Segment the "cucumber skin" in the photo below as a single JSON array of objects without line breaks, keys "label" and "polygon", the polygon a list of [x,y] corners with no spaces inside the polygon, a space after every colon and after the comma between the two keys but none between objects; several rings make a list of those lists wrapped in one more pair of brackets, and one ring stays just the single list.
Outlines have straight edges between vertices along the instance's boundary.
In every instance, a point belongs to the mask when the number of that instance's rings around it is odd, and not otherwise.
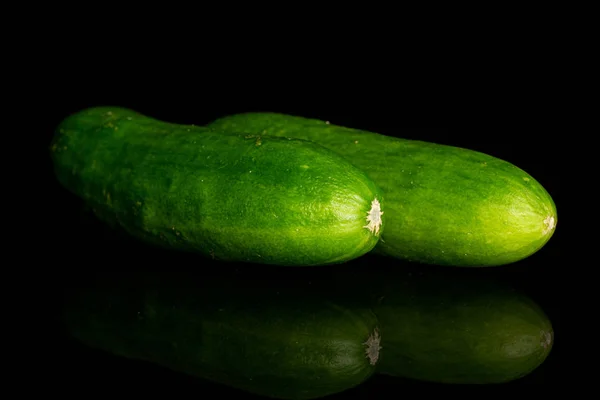
[{"label": "cucumber skin", "polygon": [[[526,376],[543,364],[550,354],[554,344],[554,331],[551,321],[539,305],[524,293],[517,290],[511,285],[493,278],[447,270],[431,270],[416,266],[405,267],[370,269],[367,280],[363,271],[340,271],[339,278],[349,292],[362,293],[378,318],[381,335],[381,356],[377,365],[377,373],[428,382],[451,384],[489,384],[510,382]],[[477,272],[472,270],[461,270],[467,272]]]},{"label": "cucumber skin", "polygon": [[340,263],[363,255],[374,247],[384,226],[377,233],[365,228],[372,201],[377,199],[384,208],[380,189],[361,171],[339,156],[315,144],[299,140],[226,135],[203,127],[178,125],[159,121],[127,109],[115,107],[97,107],[80,111],[66,118],[57,129],[51,147],[56,176],[62,185],[85,200],[99,218],[112,225],[122,227],[130,234],[147,242],[173,249],[194,251],[219,260],[302,266]]},{"label": "cucumber skin", "polygon": [[513,164],[473,150],[413,140],[399,139],[375,133],[333,125],[324,121],[283,114],[260,112],[236,114],[218,119],[207,125],[211,129],[275,136],[286,136],[313,141],[343,156],[368,174],[383,191],[386,198],[386,230],[373,253],[421,263],[463,267],[497,266],[517,262],[532,255],[545,245],[554,233],[557,220],[556,206],[547,191],[531,176]]},{"label": "cucumber skin", "polygon": [[[85,345],[117,356],[149,362],[180,372],[264,396],[287,399],[312,399],[344,391],[362,383],[374,374],[380,346],[369,347],[373,339],[377,338],[377,319],[367,304],[359,304],[347,297],[325,294],[306,280],[286,286],[264,280],[254,280],[250,277],[240,278],[196,279],[187,273],[121,273],[104,273],[82,284],[67,297],[64,310],[66,326],[72,336]],[[368,349],[376,351],[371,359],[367,354]]]}]

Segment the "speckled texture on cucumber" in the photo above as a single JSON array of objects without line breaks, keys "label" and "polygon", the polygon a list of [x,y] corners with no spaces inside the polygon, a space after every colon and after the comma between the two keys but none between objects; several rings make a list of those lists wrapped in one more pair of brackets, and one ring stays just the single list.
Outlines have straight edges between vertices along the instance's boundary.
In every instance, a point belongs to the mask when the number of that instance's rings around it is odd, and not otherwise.
[{"label": "speckled texture on cucumber", "polygon": [[442,265],[473,267],[509,264],[528,257],[545,245],[554,233],[557,222],[556,207],[550,195],[532,176],[509,162],[472,150],[420,141],[399,139],[375,133],[338,126],[324,121],[274,113],[244,113],[220,118],[207,126],[214,129],[264,135],[291,137],[313,141],[341,155],[368,174],[383,189],[386,199],[386,229],[374,251],[381,254],[418,262]]},{"label": "speckled texture on cucumber", "polygon": [[60,183],[90,204],[98,217],[140,239],[174,249],[194,251],[220,260],[285,265],[318,265],[343,262],[363,255],[374,247],[384,229],[385,207],[380,189],[359,169],[338,155],[318,145],[301,140],[250,135],[223,134],[204,127],[179,125],[156,120],[127,109],[115,107],[97,107],[84,110],[67,117],[57,129],[51,148],[56,175]]}]

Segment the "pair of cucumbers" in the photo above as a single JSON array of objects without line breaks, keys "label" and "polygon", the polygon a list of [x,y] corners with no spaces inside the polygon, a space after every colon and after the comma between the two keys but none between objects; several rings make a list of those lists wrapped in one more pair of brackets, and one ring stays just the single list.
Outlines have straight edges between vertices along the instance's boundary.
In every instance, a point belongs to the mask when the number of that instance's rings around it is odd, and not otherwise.
[{"label": "pair of cucumbers", "polygon": [[[179,125],[157,120],[121,107],[96,107],[68,116],[60,125],[50,147],[58,182],[83,200],[100,219],[150,244],[206,255],[216,260],[290,266],[318,266],[343,263],[370,252],[390,258],[447,266],[480,267],[508,264],[530,256],[548,242],[556,226],[556,208],[550,196],[534,178],[512,164],[471,150],[395,138],[337,126],[321,121],[270,113],[239,114],[217,120],[205,127]],[[431,276],[423,269],[408,273],[401,268],[352,272],[341,265],[331,277],[326,266],[303,278],[284,267],[291,277],[262,279],[256,268],[217,276],[197,270],[195,277],[170,271],[102,274],[100,280],[74,294],[65,309],[69,331],[83,343],[121,356],[145,360],[265,396],[294,399],[318,398],[357,386],[375,372],[437,382],[460,383],[507,382],[529,373],[545,360],[553,343],[552,327],[546,315],[526,296],[496,283],[448,276]]]},{"label": "pair of cucumbers", "polygon": [[217,120],[205,127],[179,125],[156,120],[127,109],[112,107],[98,107],[81,111],[66,118],[59,126],[51,147],[56,174],[62,185],[86,201],[100,218],[145,241],[170,248],[197,252],[220,260],[296,266],[323,265],[348,261],[371,251],[400,259],[430,264],[471,267],[504,265],[526,258],[542,247],[552,237],[557,221],[556,208],[550,195],[532,176],[508,162],[471,150],[386,136],[332,125],[322,121],[271,113],[238,114]]}]

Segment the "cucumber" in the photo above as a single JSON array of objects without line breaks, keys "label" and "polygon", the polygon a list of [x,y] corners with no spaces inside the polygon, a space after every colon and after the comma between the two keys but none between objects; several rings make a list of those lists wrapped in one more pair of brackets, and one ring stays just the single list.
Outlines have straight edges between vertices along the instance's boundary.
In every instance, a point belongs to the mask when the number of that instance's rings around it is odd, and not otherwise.
[{"label": "cucumber", "polygon": [[510,163],[476,151],[420,141],[400,139],[365,131],[336,126],[323,121],[275,113],[244,113],[220,118],[207,126],[213,129],[276,136],[286,136],[313,141],[343,156],[366,173],[383,189],[386,199],[386,229],[374,251],[378,254],[421,263],[467,267],[494,266],[512,263],[530,256],[546,244],[553,234],[557,221],[556,207],[550,195],[533,177]]},{"label": "cucumber", "polygon": [[66,326],[70,335],[84,345],[118,357],[142,361],[260,395],[286,399],[312,399],[344,391],[365,381],[374,373],[380,351],[377,319],[368,305],[352,301],[349,297],[320,291],[318,283],[307,279],[291,279],[288,284],[281,279],[255,278],[256,272],[237,275],[224,273],[217,277],[202,277],[189,273],[120,272],[104,273],[75,284],[78,288],[68,295],[64,310]]},{"label": "cucumber", "polygon": [[384,228],[384,202],[380,190],[362,171],[331,151],[307,141],[282,138],[226,134],[203,127],[180,125],[157,120],[127,109],[115,107],[95,107],[78,112],[65,118],[57,129],[51,145],[55,174],[62,185],[85,201],[99,218],[141,240],[173,249],[196,252],[220,260],[303,266],[341,263],[363,255],[375,246]]},{"label": "cucumber", "polygon": [[524,293],[504,282],[490,278],[448,271],[430,270],[425,268],[412,267],[371,270],[368,280],[361,271],[348,280],[348,272],[343,272],[341,280],[347,287],[368,292],[373,310],[377,316],[381,333],[381,357],[377,365],[377,373],[422,381],[452,384],[485,384],[510,382],[529,374],[545,362],[551,351],[554,341],[554,331],[550,320],[537,303]]}]

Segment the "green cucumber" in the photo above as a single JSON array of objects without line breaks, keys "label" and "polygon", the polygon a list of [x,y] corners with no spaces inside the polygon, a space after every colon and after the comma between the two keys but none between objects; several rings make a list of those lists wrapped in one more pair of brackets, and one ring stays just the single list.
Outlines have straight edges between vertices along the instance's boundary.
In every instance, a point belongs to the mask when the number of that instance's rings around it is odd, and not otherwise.
[{"label": "green cucumber", "polygon": [[381,356],[376,371],[381,374],[424,381],[453,384],[476,384],[505,383],[528,375],[542,364],[550,354],[554,341],[554,334],[551,321],[537,303],[524,293],[504,282],[476,275],[459,274],[455,271],[432,270],[416,267],[372,270],[367,280],[361,271],[349,279],[349,272],[342,272],[341,280],[350,290],[368,292],[373,310],[378,318],[381,335]]},{"label": "green cucumber", "polygon": [[80,343],[115,356],[152,363],[172,370],[265,396],[287,399],[306,399],[317,398],[347,390],[367,380],[375,371],[380,349],[377,319],[368,305],[355,302],[345,295],[334,295],[318,289],[315,281],[296,279],[286,285],[282,280],[253,278],[254,272],[241,276],[229,274],[209,278],[187,273],[120,272],[99,274],[85,283],[79,282],[73,293],[67,296],[64,315],[68,332]]},{"label": "green cucumber", "polygon": [[361,256],[375,246],[383,229],[383,201],[380,190],[363,172],[338,155],[320,146],[307,141],[282,138],[225,134],[202,127],[180,125],[157,120],[126,109],[114,107],[95,107],[68,116],[58,127],[50,149],[58,181],[86,202],[101,219],[144,241],[173,249],[192,251],[221,260],[283,265],[318,265],[343,262]]},{"label": "green cucumber", "polygon": [[476,151],[420,141],[400,139],[365,131],[336,126],[324,121],[274,113],[245,113],[220,118],[207,126],[216,130],[253,133],[261,135],[286,136],[313,141],[343,156],[365,172],[383,189],[386,199],[386,229],[375,249],[375,253],[412,261],[432,264],[470,267],[475,266],[494,266],[512,263],[528,257],[540,249],[552,237],[557,221],[556,207],[550,195],[533,177],[510,163]]}]

